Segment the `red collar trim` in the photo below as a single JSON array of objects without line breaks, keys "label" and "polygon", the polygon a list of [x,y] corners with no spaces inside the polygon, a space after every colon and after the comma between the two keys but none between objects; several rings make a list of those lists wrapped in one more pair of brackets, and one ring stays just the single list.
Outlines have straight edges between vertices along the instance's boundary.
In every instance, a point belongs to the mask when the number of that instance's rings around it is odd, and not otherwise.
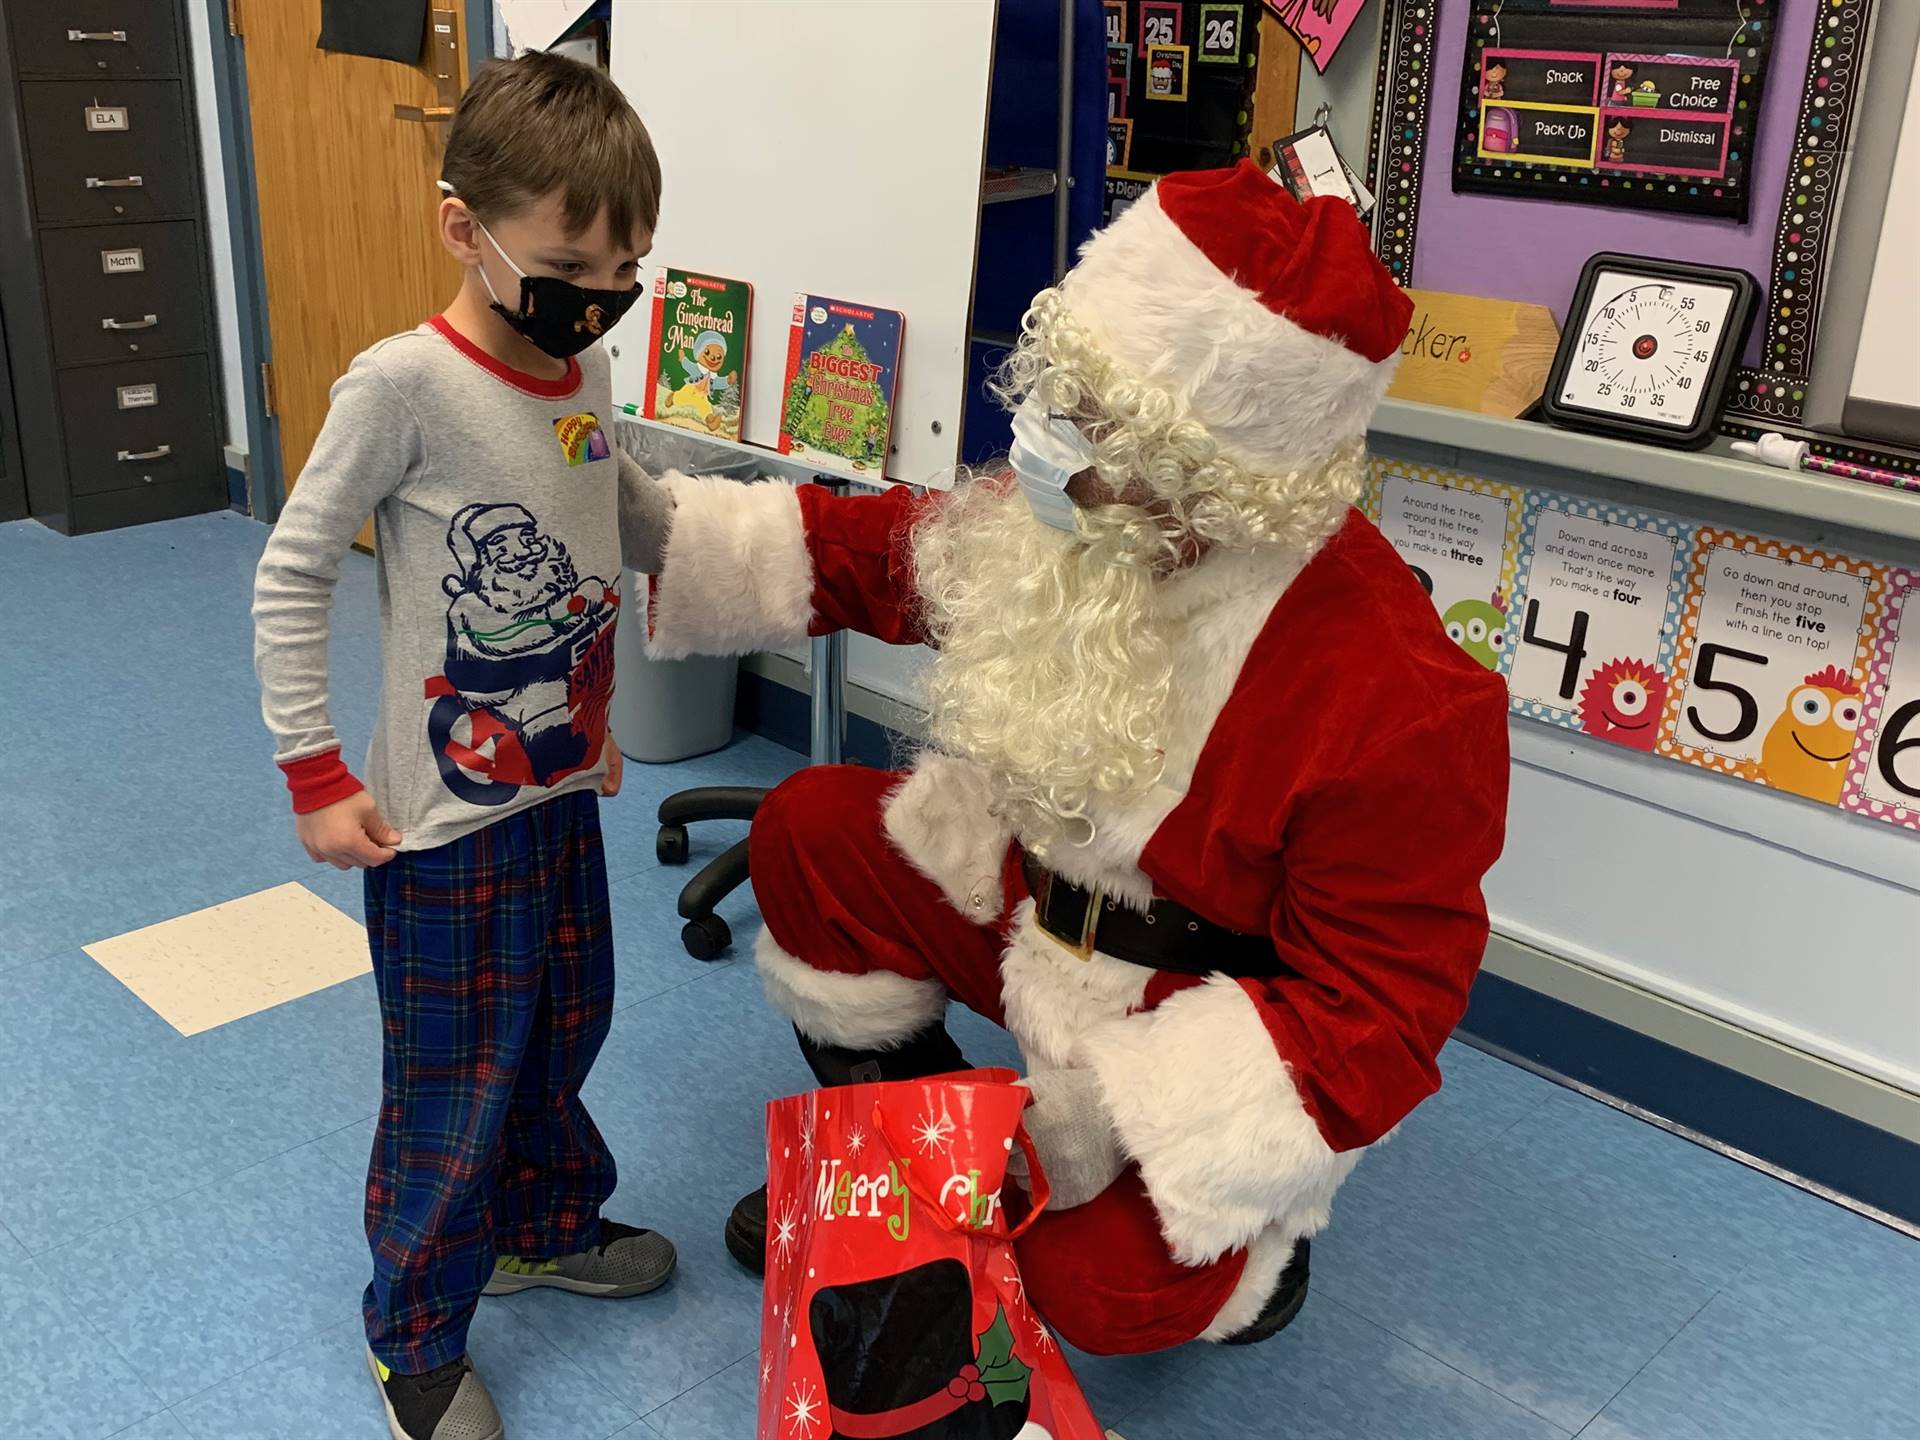
[{"label": "red collar trim", "polygon": [[454,328],[443,313],[432,317],[428,323],[465,357],[507,385],[526,394],[543,399],[563,399],[571,397],[580,389],[582,373],[577,359],[568,358],[566,374],[556,379],[543,378],[511,367],[490,354]]}]

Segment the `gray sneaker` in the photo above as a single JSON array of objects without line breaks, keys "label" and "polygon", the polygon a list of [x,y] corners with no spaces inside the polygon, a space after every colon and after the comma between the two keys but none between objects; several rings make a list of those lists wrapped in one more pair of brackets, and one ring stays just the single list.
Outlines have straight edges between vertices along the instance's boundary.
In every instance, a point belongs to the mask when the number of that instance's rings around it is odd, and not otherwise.
[{"label": "gray sneaker", "polygon": [[379,1386],[392,1440],[505,1440],[503,1423],[488,1391],[466,1356],[419,1375],[404,1375],[389,1369],[367,1350],[369,1368]]},{"label": "gray sneaker", "polygon": [[581,1252],[550,1259],[500,1256],[483,1293],[489,1296],[508,1295],[535,1288],[554,1288],[576,1294],[606,1298],[624,1298],[659,1289],[672,1276],[678,1259],[674,1246],[662,1235],[602,1218],[599,1243]]}]

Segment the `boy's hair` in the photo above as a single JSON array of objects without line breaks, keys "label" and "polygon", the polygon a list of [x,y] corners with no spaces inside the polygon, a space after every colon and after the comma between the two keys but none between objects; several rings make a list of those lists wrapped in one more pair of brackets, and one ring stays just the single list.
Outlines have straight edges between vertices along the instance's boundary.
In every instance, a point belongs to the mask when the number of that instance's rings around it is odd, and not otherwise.
[{"label": "boy's hair", "polygon": [[630,242],[643,225],[649,233],[657,226],[661,186],[660,164],[645,126],[609,75],[598,69],[552,53],[533,52],[511,61],[488,61],[461,99],[448,134],[441,179],[483,221],[515,214],[556,191],[561,192],[565,221],[574,235],[586,230],[604,209],[616,242]]}]

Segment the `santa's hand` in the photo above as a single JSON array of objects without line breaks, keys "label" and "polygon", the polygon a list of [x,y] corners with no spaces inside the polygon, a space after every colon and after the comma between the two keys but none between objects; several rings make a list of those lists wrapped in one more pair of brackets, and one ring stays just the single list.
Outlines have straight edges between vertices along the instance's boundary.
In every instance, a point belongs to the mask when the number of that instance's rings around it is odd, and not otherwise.
[{"label": "santa's hand", "polygon": [[342,870],[382,866],[393,858],[402,835],[385,821],[371,795],[363,790],[330,805],[295,817],[298,838],[311,859]]},{"label": "santa's hand", "polygon": [[[1051,1192],[1050,1209],[1073,1209],[1096,1198],[1118,1179],[1127,1162],[1115,1139],[1111,1118],[1096,1076],[1091,1070],[1072,1069],[1037,1072],[1021,1082],[1034,1096],[1022,1117]],[[1015,1150],[1008,1173],[1029,1189],[1024,1154]]]},{"label": "santa's hand", "polygon": [[604,797],[612,797],[618,794],[621,787],[623,776],[624,757],[609,730],[604,742],[602,754],[606,767],[599,786],[599,793]]}]

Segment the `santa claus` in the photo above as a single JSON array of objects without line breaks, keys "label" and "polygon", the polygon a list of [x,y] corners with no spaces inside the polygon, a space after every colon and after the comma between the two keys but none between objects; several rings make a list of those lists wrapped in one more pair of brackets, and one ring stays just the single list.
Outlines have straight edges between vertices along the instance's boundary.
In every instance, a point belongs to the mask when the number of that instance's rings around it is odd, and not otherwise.
[{"label": "santa claus", "polygon": [[[1439,1085],[1435,1056],[1461,1014],[1488,935],[1480,881],[1501,848],[1508,764],[1503,686],[1449,642],[1415,576],[1359,512],[1364,435],[1403,338],[1411,311],[1344,200],[1301,202],[1249,164],[1168,177],[1089,243],[1074,270],[1035,300],[999,384],[1015,415],[1010,471],[962,481],[948,494],[836,498],[823,488],[670,477],[678,509],[651,607],[655,654],[746,653],[841,628],[932,647],[925,754],[903,775],[848,767],[805,770],[770,795],[753,826],[750,867],[766,926],[755,956],[770,1001],[789,1017],[822,1085],[916,1077],[964,1067],[942,1017],[955,1000],[1010,1028],[1029,1063],[1029,1127],[1055,1199],[1018,1247],[1029,1300],[1064,1336],[1091,1352],[1140,1352],[1198,1339],[1243,1343],[1271,1336],[1296,1315],[1307,1291],[1309,1242],[1359,1157]],[[737,1206],[726,1233],[737,1257],[762,1263],[765,1191]]]}]

